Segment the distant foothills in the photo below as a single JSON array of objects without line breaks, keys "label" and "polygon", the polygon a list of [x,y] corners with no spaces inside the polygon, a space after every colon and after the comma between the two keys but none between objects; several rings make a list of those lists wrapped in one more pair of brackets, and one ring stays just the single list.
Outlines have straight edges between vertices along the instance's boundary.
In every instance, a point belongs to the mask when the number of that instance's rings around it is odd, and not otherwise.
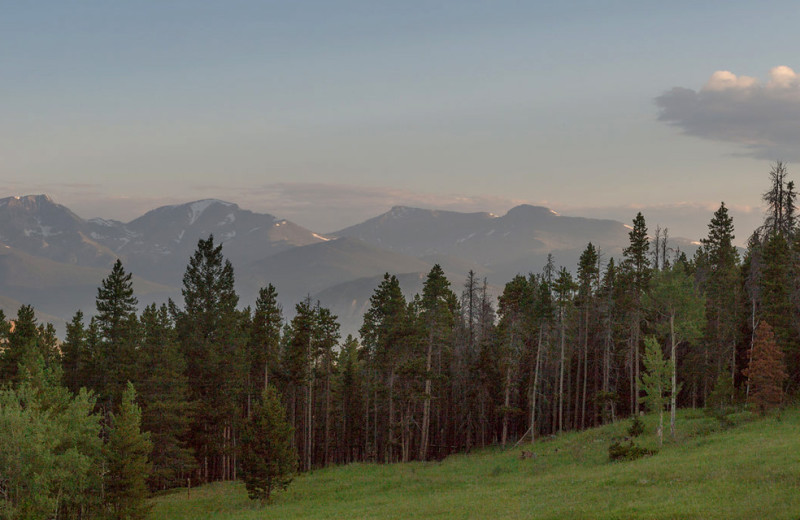
[{"label": "distant foothills", "polygon": [[[334,233],[321,234],[269,214],[249,211],[229,202],[213,199],[160,207],[126,223],[99,218],[83,219],[45,194],[0,198],[0,309],[12,317],[21,304],[31,304],[42,320],[54,323],[60,334],[77,308],[93,314],[97,288],[118,258],[134,277],[134,287],[141,306],[179,298],[184,269],[199,240],[213,234],[216,242],[223,244],[223,255],[233,263],[241,305],[253,305],[259,289],[270,283],[277,287],[279,301],[286,310],[308,295],[339,316],[343,332],[356,332],[372,293],[386,272],[396,274],[407,297],[421,290],[424,279],[434,264],[439,264],[454,284],[460,284],[471,269],[479,279],[487,279],[491,293],[499,296],[501,286],[518,273],[540,272],[551,253],[555,263],[574,271],[580,255],[589,241],[598,249],[602,263],[621,256],[631,227],[618,221],[562,216],[544,207],[520,205],[499,216],[487,212],[465,213],[396,206],[386,213]],[[698,244],[684,238],[668,237],[667,246],[672,256],[683,250],[690,258]]]}]

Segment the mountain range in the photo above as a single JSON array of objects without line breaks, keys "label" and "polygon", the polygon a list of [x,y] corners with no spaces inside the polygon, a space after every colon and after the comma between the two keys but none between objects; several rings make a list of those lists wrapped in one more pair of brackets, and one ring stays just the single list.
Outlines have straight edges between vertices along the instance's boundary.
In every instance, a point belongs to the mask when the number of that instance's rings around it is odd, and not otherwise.
[{"label": "mountain range", "polygon": [[[420,291],[426,273],[437,263],[443,267],[457,293],[469,269],[488,280],[495,295],[516,273],[539,272],[551,252],[557,264],[572,269],[589,241],[599,248],[604,258],[619,257],[628,240],[629,227],[619,221],[562,216],[544,207],[519,205],[502,216],[486,213],[465,213],[398,206],[381,215],[334,233],[319,234],[287,220],[243,209],[233,203],[212,199],[159,207],[127,223],[99,218],[84,219],[46,195],[0,198],[0,308],[12,317],[21,303],[33,304],[43,320],[52,321],[60,331],[78,308],[91,315],[98,287],[118,257],[134,276],[134,288],[141,304],[166,301],[170,297],[179,302],[182,275],[199,239],[212,235],[223,244],[223,254],[233,263],[242,305],[252,305],[260,288],[271,282],[277,288],[287,316],[293,315],[293,305],[308,294],[339,315],[344,333],[356,332],[371,294],[385,272],[397,274],[407,296]],[[681,238],[670,238],[670,246],[691,253],[697,244]]]}]

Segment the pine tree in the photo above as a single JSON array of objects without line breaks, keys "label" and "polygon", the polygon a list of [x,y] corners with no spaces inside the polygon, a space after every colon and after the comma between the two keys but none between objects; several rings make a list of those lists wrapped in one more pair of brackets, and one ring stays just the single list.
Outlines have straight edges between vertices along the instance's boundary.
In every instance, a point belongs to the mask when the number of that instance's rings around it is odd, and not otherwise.
[{"label": "pine tree", "polygon": [[[775,336],[775,340],[792,360],[800,348],[800,339],[794,323],[794,308],[792,303],[793,267],[792,253],[786,238],[783,234],[774,234],[768,237],[762,251],[762,266],[759,286],[760,298],[760,318],[769,323]],[[796,379],[800,379],[800,367],[790,365],[790,372]]]},{"label": "pine tree", "polygon": [[498,325],[498,329],[500,353],[499,366],[503,376],[502,430],[501,437],[501,444],[505,446],[510,433],[512,419],[518,409],[512,405],[512,394],[514,390],[514,383],[525,334],[525,319],[531,307],[532,299],[531,288],[527,278],[521,275],[517,275],[505,285],[503,293],[498,299],[500,320]]},{"label": "pine tree", "polygon": [[702,265],[698,265],[696,275],[707,298],[706,303],[707,325],[705,333],[706,343],[712,347],[711,357],[718,360],[724,356],[728,357],[731,379],[736,376],[736,345],[739,334],[737,321],[742,301],[741,287],[739,281],[738,255],[733,243],[733,221],[722,202],[708,226],[709,230],[708,237],[702,240],[702,247],[699,251]]},{"label": "pine tree", "polygon": [[340,409],[339,462],[346,463],[361,459],[364,455],[360,448],[363,448],[366,432],[364,428],[364,364],[361,358],[361,348],[358,341],[349,334],[342,344],[337,363],[339,368],[336,386]]},{"label": "pine tree", "polygon": [[149,434],[140,432],[141,411],[136,402],[136,392],[133,385],[128,382],[117,413],[111,415],[111,427],[104,450],[108,469],[105,478],[105,500],[108,505],[111,518],[121,520],[144,519],[149,509],[145,501],[148,494],[146,482],[151,469],[148,460],[148,456],[152,449]]},{"label": "pine tree", "polygon": [[172,304],[171,309],[175,319],[178,338],[187,366],[191,401],[196,403],[195,423],[191,429],[191,445],[197,456],[203,481],[233,479],[235,471],[233,443],[236,435],[235,428],[243,402],[244,386],[247,374],[246,339],[243,328],[243,316],[236,308],[239,299],[234,287],[234,271],[230,262],[223,257],[221,244],[215,245],[213,235],[205,240],[200,239],[183,277],[182,295],[184,299],[184,307],[181,311]]},{"label": "pine tree", "polygon": [[607,264],[600,289],[599,296],[603,338],[602,375],[602,389],[596,400],[603,405],[602,414],[603,422],[613,421],[616,416],[616,407],[618,398],[617,389],[617,381],[613,378],[614,362],[616,355],[616,341],[618,336],[617,332],[620,326],[619,308],[623,290],[618,282],[618,270],[612,257]]},{"label": "pine tree", "polygon": [[769,172],[771,187],[762,197],[767,206],[767,216],[762,230],[768,235],[778,233],[788,238],[794,234],[796,222],[795,213],[796,209],[795,205],[796,195],[793,181],[787,181],[788,171],[785,163],[778,160]]},{"label": "pine tree", "polygon": [[628,288],[628,297],[630,305],[631,333],[630,338],[631,354],[632,412],[637,414],[639,410],[639,389],[638,385],[640,370],[640,350],[639,346],[641,330],[642,309],[641,299],[648,286],[651,274],[648,256],[649,242],[645,220],[643,216],[639,211],[633,221],[633,227],[629,233],[629,246],[623,250],[625,274],[629,279]]},{"label": "pine tree", "polygon": [[138,367],[140,374],[139,399],[142,404],[141,430],[149,432],[153,447],[151,455],[152,469],[149,481],[151,489],[164,489],[180,485],[184,482],[183,477],[196,467],[191,449],[186,446],[191,420],[192,407],[188,398],[189,389],[185,372],[186,364],[177,344],[175,333],[166,305],[158,307],[151,303],[141,314],[142,335]]},{"label": "pine tree", "polygon": [[263,393],[260,401],[256,403],[243,431],[241,448],[243,477],[249,498],[259,500],[262,504],[270,502],[274,490],[286,489],[291,482],[297,467],[297,455],[292,444],[293,432],[285,417],[285,410],[281,404],[277,390],[269,384]]},{"label": "pine tree", "polygon": [[329,309],[320,306],[318,301],[316,313],[317,319],[315,334],[316,351],[320,358],[322,367],[324,402],[324,436],[322,454],[323,458],[322,462],[325,467],[331,462],[331,455],[330,450],[331,446],[332,424],[332,380],[334,373],[334,362],[335,350],[341,337],[340,332],[340,325],[337,320],[337,316],[332,314]]},{"label": "pine tree", "polygon": [[317,321],[316,307],[312,303],[309,296],[295,306],[296,313],[284,334],[285,342],[281,361],[283,373],[286,379],[290,422],[295,436],[294,445],[298,448],[302,468],[307,471],[311,469],[313,441],[310,428],[313,415],[312,407],[314,366],[316,359],[316,349],[315,340]]},{"label": "pine tree", "polygon": [[532,277],[529,281],[534,292],[535,300],[533,310],[533,315],[538,331],[536,353],[533,369],[533,376],[530,393],[530,417],[531,443],[534,442],[539,425],[537,421],[537,405],[543,364],[547,361],[546,352],[549,345],[550,331],[552,327],[554,312],[551,284],[548,283],[544,275],[539,275],[538,280]]},{"label": "pine tree", "polygon": [[743,373],[747,376],[750,390],[748,397],[748,403],[755,407],[759,413],[763,415],[769,410],[779,406],[783,400],[783,385],[788,376],[783,362],[784,354],[776,342],[776,338],[770,325],[763,320],[756,329],[754,344],[749,365]]},{"label": "pine tree", "polygon": [[127,339],[128,328],[127,323],[131,316],[135,312],[138,301],[134,294],[131,273],[126,273],[121,261],[118,259],[113,266],[110,275],[102,281],[97,293],[96,302],[98,324],[104,339],[113,345],[118,345]]},{"label": "pine tree", "polygon": [[421,302],[421,315],[426,341],[425,396],[423,404],[423,412],[419,458],[424,461],[428,455],[430,436],[432,397],[433,363],[434,347],[438,358],[437,379],[441,380],[442,366],[441,368],[442,351],[452,339],[455,316],[458,306],[456,297],[450,288],[450,283],[439,265],[435,264],[429,273],[423,287]]},{"label": "pine tree", "polygon": [[97,313],[95,318],[99,333],[98,350],[93,353],[96,357],[90,361],[94,378],[92,389],[98,393],[100,403],[110,411],[117,406],[125,389],[125,382],[136,378],[135,369],[136,352],[138,335],[136,312],[138,301],[134,295],[131,273],[126,273],[120,260],[116,260],[109,276],[102,281],[96,296],[96,305]]},{"label": "pine tree", "polygon": [[72,393],[76,394],[81,387],[86,387],[87,385],[82,376],[85,374],[85,365],[87,361],[86,340],[86,332],[83,321],[83,314],[79,309],[67,325],[65,341],[61,346],[62,355],[63,379],[64,384]]},{"label": "pine tree", "polygon": [[[399,361],[405,354],[408,349],[408,309],[396,276],[386,273],[383,280],[370,298],[370,306],[364,316],[360,334],[370,361],[372,376],[373,436],[370,448],[376,458],[382,454],[385,461],[397,461],[395,431],[395,405],[394,392],[395,376]],[[378,401],[379,389],[385,397],[384,412],[379,416],[379,405]]]},{"label": "pine tree", "polygon": [[255,305],[252,322],[252,329],[250,334],[251,372],[250,378],[252,382],[251,386],[255,389],[257,380],[261,385],[262,390],[268,386],[270,373],[277,370],[281,328],[283,324],[282,310],[277,301],[277,292],[274,285],[270,284],[266,287],[260,289]]},{"label": "pine tree", "polygon": [[[581,328],[583,364],[582,368],[583,376],[583,387],[580,393],[582,398],[581,411],[581,429],[586,425],[586,410],[589,362],[590,315],[594,304],[594,293],[599,284],[599,255],[591,241],[581,255],[578,267],[578,300],[583,316]],[[579,359],[578,373],[581,374],[581,365]],[[577,380],[580,384],[580,376]],[[576,391],[576,396],[580,394]]]},{"label": "pine tree", "polygon": [[562,266],[554,283],[553,287],[557,297],[557,304],[559,312],[559,317],[560,335],[559,333],[560,345],[559,380],[558,387],[558,431],[561,432],[564,428],[564,378],[566,367],[566,325],[569,309],[572,304],[572,299],[573,293],[576,287],[571,274]]},{"label": "pine tree", "polygon": [[38,324],[33,307],[29,305],[22,305],[18,310],[14,330],[6,333],[7,337],[7,344],[0,348],[0,384],[18,382],[21,376],[20,371],[23,366],[34,364],[39,360],[43,362],[46,369],[52,370],[60,367],[61,359],[54,328],[51,324]]}]

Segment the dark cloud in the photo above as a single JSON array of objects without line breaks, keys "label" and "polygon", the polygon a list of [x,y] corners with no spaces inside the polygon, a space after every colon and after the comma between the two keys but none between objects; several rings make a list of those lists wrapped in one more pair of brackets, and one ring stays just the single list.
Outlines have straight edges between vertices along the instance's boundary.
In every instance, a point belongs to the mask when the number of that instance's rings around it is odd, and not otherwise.
[{"label": "dark cloud", "polygon": [[800,77],[789,67],[781,66],[770,70],[770,79],[765,83],[749,76],[738,76],[728,71],[718,71],[713,74],[706,85],[698,91],[677,87],[656,98],[655,103],[660,109],[659,120],[678,127],[686,134],[739,145],[745,155],[767,160],[800,160]]}]

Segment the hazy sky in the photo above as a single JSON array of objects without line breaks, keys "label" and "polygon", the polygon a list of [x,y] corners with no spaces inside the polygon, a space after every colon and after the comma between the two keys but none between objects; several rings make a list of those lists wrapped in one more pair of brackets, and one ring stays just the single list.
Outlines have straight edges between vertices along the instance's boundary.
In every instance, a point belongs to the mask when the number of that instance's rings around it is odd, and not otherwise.
[{"label": "hazy sky", "polygon": [[800,5],[796,2],[648,2],[294,1],[148,1],[8,2],[0,6],[0,196],[47,193],[85,217],[100,216],[126,220],[161,204],[213,197],[294,220],[324,233],[374,215],[396,204],[501,212],[520,202],[543,204],[566,214],[609,216],[627,221],[641,208],[651,225],[670,226],[672,233],[697,238],[721,199],[731,207],[743,239],[760,217],[760,193],[765,190],[771,160],[786,159],[791,174],[800,160],[800,84],[792,69],[800,70]]}]

